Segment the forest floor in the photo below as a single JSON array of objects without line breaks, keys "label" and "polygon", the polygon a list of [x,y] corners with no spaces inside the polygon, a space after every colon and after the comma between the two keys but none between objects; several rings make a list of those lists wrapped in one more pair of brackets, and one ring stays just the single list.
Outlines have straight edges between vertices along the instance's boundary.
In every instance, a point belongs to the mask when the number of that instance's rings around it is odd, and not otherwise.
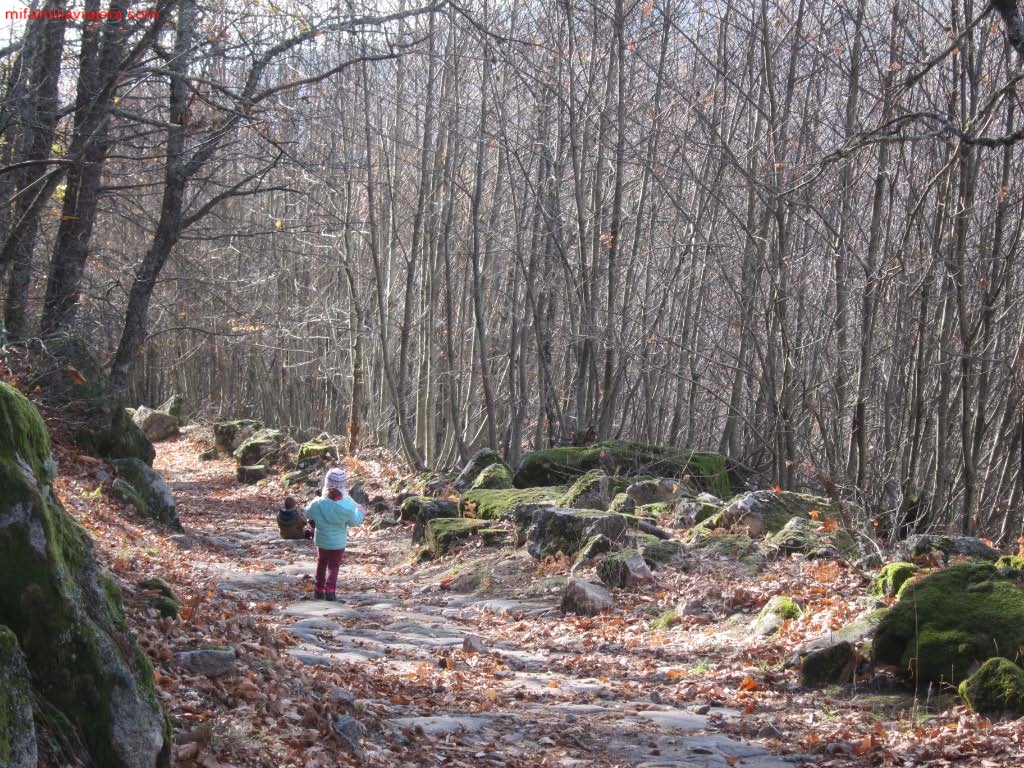
[{"label": "forest floor", "polygon": [[[615,593],[616,609],[595,619],[562,615],[557,606],[568,569],[565,561],[534,562],[522,549],[467,547],[438,561],[414,564],[409,526],[379,519],[353,530],[336,604],[311,599],[315,551],[310,541],[280,541],[273,518],[283,494],[276,488],[238,485],[233,460],[198,461],[210,434],[194,430],[159,445],[156,463],[175,495],[185,534],[175,535],[97,494],[94,461],[57,447],[62,474],[56,487],[66,507],[93,536],[100,560],[122,583],[129,620],[153,662],[159,695],[174,725],[176,764],[185,768],[318,766],[746,766],[1007,766],[1024,764],[1024,722],[992,723],[967,711],[949,691],[913,693],[884,670],[849,686],[803,689],[791,661],[801,646],[866,612],[867,575],[844,563],[782,559],[751,575],[733,560],[705,555],[681,570],[659,569],[654,588]],[[771,637],[759,637],[750,629],[760,607],[774,594],[789,594],[806,610]],[[371,493],[384,493],[398,470],[384,453],[367,452],[342,464]],[[235,671],[213,678],[187,671],[176,652],[223,646],[236,649]],[[161,618],[136,583],[154,575],[166,579],[184,605],[179,619]],[[685,601],[699,610],[668,626],[656,620]]]}]

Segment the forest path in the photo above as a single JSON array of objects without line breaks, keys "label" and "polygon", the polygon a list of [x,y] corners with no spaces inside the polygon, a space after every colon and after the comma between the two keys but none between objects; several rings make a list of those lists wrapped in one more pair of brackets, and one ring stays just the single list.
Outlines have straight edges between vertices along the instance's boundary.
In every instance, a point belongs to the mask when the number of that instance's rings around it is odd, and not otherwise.
[{"label": "forest path", "polygon": [[[700,670],[701,660],[692,653],[694,639],[678,633],[675,640],[652,642],[623,616],[563,617],[558,608],[560,581],[537,576],[537,565],[521,550],[467,550],[438,562],[412,565],[409,526],[370,525],[352,530],[347,559],[341,567],[337,603],[311,599],[315,552],[312,542],[279,540],[273,514],[282,497],[274,488],[238,487],[230,461],[197,462],[198,447],[183,439],[160,445],[157,464],[174,492],[188,539],[187,564],[211,593],[249,615],[265,637],[281,637],[277,658],[246,657],[250,663],[279,668],[292,679],[276,679],[280,690],[299,690],[312,678],[336,683],[309,695],[317,704],[320,731],[333,729],[348,758],[367,765],[664,766],[780,768],[802,764],[801,756],[781,757],[721,732],[745,715],[708,695],[676,699],[687,668]],[[746,627],[715,633],[697,626],[701,641],[710,648],[742,640]],[[279,753],[262,746],[260,765],[281,765]],[[760,736],[779,736],[778,730],[767,724]],[[288,740],[287,726],[275,737]],[[310,725],[305,715],[295,728]],[[639,600],[634,615],[646,606]]]}]

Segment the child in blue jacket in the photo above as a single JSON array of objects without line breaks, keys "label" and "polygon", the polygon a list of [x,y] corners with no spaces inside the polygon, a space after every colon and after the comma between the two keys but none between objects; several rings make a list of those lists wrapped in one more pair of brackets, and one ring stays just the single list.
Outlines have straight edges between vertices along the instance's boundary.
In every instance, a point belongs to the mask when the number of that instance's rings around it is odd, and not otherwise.
[{"label": "child in blue jacket", "polygon": [[306,518],[314,527],[314,542],[317,547],[317,565],[314,598],[332,601],[336,600],[336,588],[339,568],[342,561],[347,543],[347,532],[349,527],[359,525],[365,518],[365,510],[345,493],[346,475],[342,468],[333,468],[326,474],[322,496],[308,506],[305,511]]}]

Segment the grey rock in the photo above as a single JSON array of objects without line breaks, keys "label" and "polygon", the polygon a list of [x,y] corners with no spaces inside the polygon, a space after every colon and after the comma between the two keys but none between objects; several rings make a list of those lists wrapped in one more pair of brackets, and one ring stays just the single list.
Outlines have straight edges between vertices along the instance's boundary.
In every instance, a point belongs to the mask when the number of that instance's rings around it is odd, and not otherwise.
[{"label": "grey rock", "polygon": [[232,649],[201,649],[196,650],[176,652],[175,657],[180,664],[191,672],[203,675],[210,678],[214,678],[229,674],[236,670],[236,652]]},{"label": "grey rock", "polygon": [[468,635],[463,642],[463,651],[467,653],[482,654],[486,652],[486,648],[481,638],[474,635]]},{"label": "grey rock", "polygon": [[138,458],[115,459],[113,463],[118,472],[119,479],[132,487],[145,503],[145,514],[166,524],[177,530],[182,530],[172,493],[161,475]]},{"label": "grey rock", "polygon": [[134,424],[139,427],[150,441],[159,442],[177,434],[179,430],[179,424],[177,419],[167,413],[144,406],[139,406],[131,418]]},{"label": "grey rock", "polygon": [[354,754],[358,756],[362,755],[361,737],[362,727],[359,722],[352,717],[347,715],[343,715],[335,718],[332,725],[334,731],[350,748]]},{"label": "grey rock", "polygon": [[969,559],[994,562],[1000,557],[1000,553],[977,538],[962,536],[957,537],[927,534],[921,534],[908,537],[900,548],[907,560],[933,552],[939,552],[945,560],[952,556],[960,555]]},{"label": "grey rock", "polygon": [[603,583],[612,588],[632,589],[653,584],[655,580],[653,575],[640,553],[635,550],[625,550],[608,555],[600,562],[597,569],[599,577]]},{"label": "grey rock", "polygon": [[613,604],[612,596],[603,586],[578,580],[570,580],[563,594],[561,605],[563,612],[587,616],[598,615],[603,611],[611,608]]},{"label": "grey rock", "polygon": [[0,624],[0,711],[3,715],[0,725],[0,747],[6,747],[7,757],[4,768],[36,768],[38,759],[35,724],[33,716],[30,672],[13,631]]}]

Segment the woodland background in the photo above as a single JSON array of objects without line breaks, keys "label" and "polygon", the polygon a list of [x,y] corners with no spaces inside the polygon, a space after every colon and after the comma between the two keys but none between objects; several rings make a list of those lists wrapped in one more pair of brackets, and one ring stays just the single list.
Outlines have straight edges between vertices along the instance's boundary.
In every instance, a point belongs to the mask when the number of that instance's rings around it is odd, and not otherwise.
[{"label": "woodland background", "polygon": [[411,466],[452,467],[482,445],[498,446],[513,463],[522,452],[555,443],[617,437],[719,451],[771,483],[856,501],[893,531],[892,516],[1011,540],[1020,534],[1024,496],[1024,314],[1021,310],[1022,159],[1017,48],[1024,38],[1016,0],[988,4],[957,0],[536,0],[343,3],[294,0],[110,0],[110,10],[154,9],[159,20],[94,24],[65,21],[8,22],[0,50],[0,300],[7,343],[68,331],[85,336],[109,363],[112,380],[130,402],[155,404],[177,391],[202,415],[252,416],[301,432],[340,431],[351,443],[400,447]]}]

